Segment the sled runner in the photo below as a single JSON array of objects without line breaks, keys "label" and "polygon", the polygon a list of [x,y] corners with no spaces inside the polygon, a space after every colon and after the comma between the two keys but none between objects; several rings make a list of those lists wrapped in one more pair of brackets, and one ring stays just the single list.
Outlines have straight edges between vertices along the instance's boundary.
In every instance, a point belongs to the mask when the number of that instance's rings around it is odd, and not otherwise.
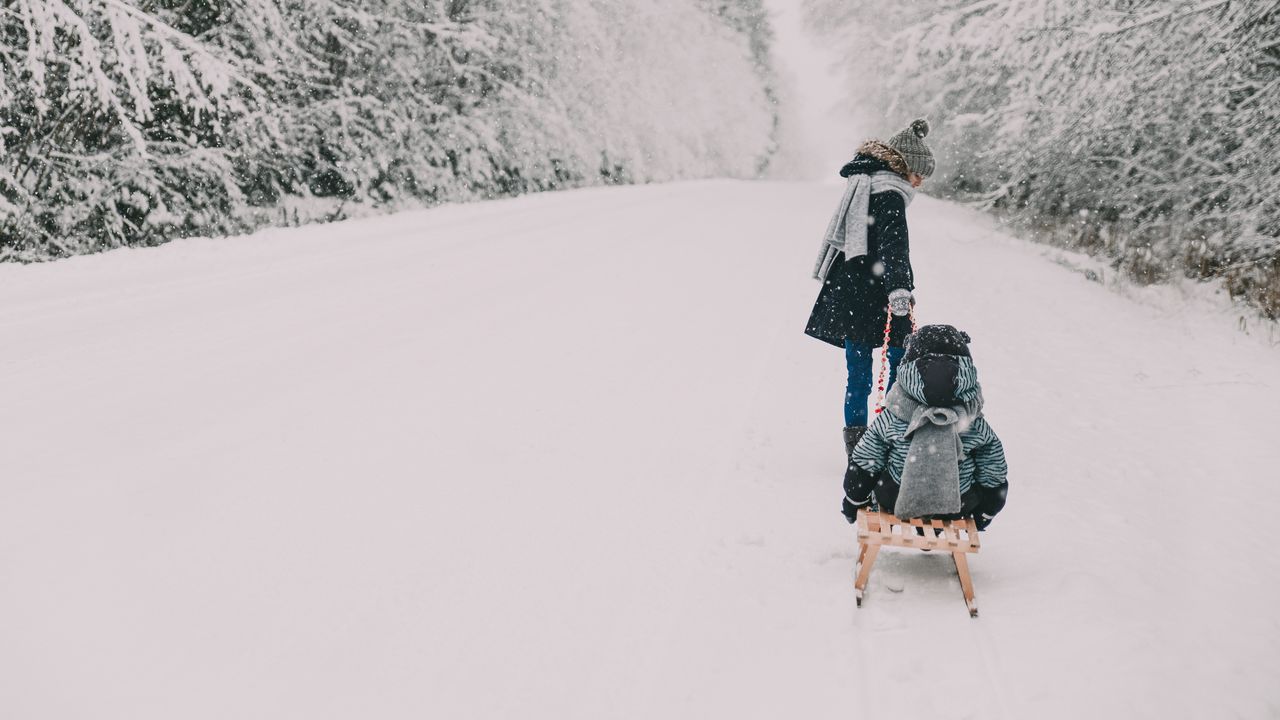
[{"label": "sled runner", "polygon": [[954,561],[970,616],[976,618],[978,611],[966,556],[979,550],[978,531],[971,520],[902,520],[886,513],[859,509],[857,513],[857,535],[860,551],[855,568],[856,603],[860,607],[872,567],[883,545],[950,552]]}]

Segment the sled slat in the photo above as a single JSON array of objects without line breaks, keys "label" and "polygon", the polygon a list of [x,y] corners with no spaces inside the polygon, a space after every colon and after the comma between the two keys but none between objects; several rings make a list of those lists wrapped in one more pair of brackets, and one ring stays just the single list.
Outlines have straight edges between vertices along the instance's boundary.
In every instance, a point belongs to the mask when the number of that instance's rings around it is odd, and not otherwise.
[{"label": "sled slat", "polygon": [[951,520],[919,519],[904,521],[887,513],[859,510],[856,518],[857,536],[860,547],[856,569],[855,586],[858,606],[861,606],[871,570],[881,546],[907,547],[922,550],[939,550],[950,553],[954,559],[966,605],[971,617],[977,617],[977,606],[966,554],[979,552],[978,530],[970,519]]}]

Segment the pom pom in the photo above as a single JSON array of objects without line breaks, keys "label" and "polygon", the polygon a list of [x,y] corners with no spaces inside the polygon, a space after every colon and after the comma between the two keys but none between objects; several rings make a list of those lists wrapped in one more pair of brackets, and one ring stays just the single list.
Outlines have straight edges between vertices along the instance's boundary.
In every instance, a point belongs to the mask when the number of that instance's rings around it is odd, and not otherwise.
[{"label": "pom pom", "polygon": [[910,126],[911,131],[919,138],[924,139],[930,131],[930,124],[926,118],[920,118],[913,121]]}]

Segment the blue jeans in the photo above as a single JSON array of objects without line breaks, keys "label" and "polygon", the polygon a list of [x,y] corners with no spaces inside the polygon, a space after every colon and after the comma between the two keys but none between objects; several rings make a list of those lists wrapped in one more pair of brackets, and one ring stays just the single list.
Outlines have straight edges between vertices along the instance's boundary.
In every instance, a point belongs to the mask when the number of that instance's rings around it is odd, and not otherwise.
[{"label": "blue jeans", "polygon": [[[864,426],[868,424],[868,402],[873,391],[877,375],[873,375],[873,348],[867,345],[846,340],[845,345],[848,380],[844,404],[845,426]],[[888,352],[890,367],[887,389],[891,387],[896,377],[897,366],[904,353],[902,348],[889,347]]]}]

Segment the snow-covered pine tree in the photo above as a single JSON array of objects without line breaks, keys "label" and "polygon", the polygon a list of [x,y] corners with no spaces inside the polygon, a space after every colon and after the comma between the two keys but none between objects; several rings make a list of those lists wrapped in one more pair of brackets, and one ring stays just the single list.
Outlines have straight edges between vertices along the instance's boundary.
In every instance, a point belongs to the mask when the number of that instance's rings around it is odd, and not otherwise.
[{"label": "snow-covered pine tree", "polygon": [[496,109],[508,153],[503,165],[528,168],[512,184],[540,188],[568,182],[629,182],[715,175],[752,176],[772,151],[770,136],[774,112],[769,100],[766,75],[757,72],[751,44],[766,42],[707,8],[681,0],[618,3],[601,0],[522,0],[502,3],[495,27],[505,57],[518,57],[510,69],[516,79],[507,103]]},{"label": "snow-covered pine tree", "polygon": [[754,176],[770,153],[773,112],[768,93],[767,38],[758,1],[602,0],[19,0],[0,19],[0,143],[0,259],[34,259],[197,234],[231,233],[267,223],[304,222],[382,207],[494,196],[592,183],[725,175]]},{"label": "snow-covered pine tree", "polygon": [[1276,228],[1274,128],[1280,117],[1280,103],[1265,101],[1276,92],[1277,45],[1273,42],[1279,5],[1275,2],[1052,0],[914,0],[889,10],[861,1],[808,0],[813,16],[858,24],[820,23],[849,44],[850,58],[869,82],[856,90],[862,106],[895,118],[927,112],[935,122],[934,142],[941,154],[940,171],[931,186],[1001,211],[1049,239],[1110,255],[1128,274],[1148,282],[1174,273],[1225,277],[1234,293],[1247,297],[1271,317],[1280,316],[1280,233]]},{"label": "snow-covered pine tree", "polygon": [[[2,128],[0,253],[9,258],[59,255],[132,242],[149,242],[182,230],[180,225],[205,226],[239,198],[226,156],[218,149],[225,115],[235,113],[254,88],[244,71],[171,23],[174,15],[160,6],[149,12],[130,0],[17,0],[0,17],[4,52],[0,59],[0,124]],[[192,194],[205,188],[210,194],[198,199],[197,217],[177,221],[165,211],[174,200],[175,175]]]}]

